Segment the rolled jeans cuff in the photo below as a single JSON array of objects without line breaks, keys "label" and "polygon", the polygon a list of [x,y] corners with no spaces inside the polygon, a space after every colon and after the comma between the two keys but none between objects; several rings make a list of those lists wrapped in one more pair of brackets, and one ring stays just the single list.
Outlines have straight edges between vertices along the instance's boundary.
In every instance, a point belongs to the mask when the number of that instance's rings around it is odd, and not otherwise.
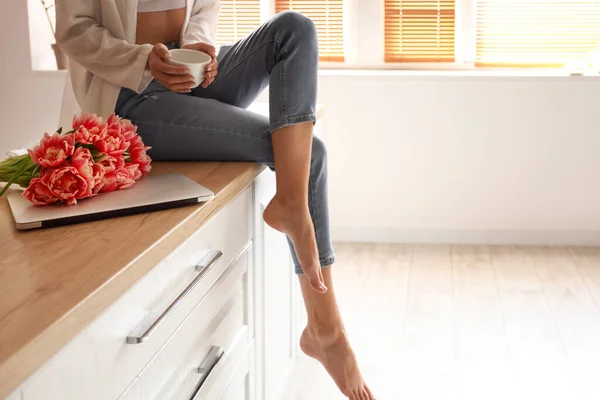
[{"label": "rolled jeans cuff", "polygon": [[280,129],[285,127],[302,123],[307,122],[312,122],[314,125],[316,122],[316,118],[315,114],[305,115],[285,118],[270,124],[270,131],[273,132]]},{"label": "rolled jeans cuff", "polygon": [[[330,266],[335,263],[335,255],[331,255],[326,257],[322,257],[318,260],[320,261],[321,268],[325,268]],[[298,264],[294,265],[295,269],[295,273],[298,275],[304,275],[303,271],[300,265]]]}]

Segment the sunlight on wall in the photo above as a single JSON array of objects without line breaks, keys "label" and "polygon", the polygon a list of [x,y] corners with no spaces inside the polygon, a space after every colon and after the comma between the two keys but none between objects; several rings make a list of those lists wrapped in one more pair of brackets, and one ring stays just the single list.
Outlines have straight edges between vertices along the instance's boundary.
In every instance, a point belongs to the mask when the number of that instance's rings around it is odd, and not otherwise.
[{"label": "sunlight on wall", "polygon": [[55,56],[51,46],[55,41],[53,33],[53,29],[50,24],[54,25],[55,21],[54,5],[54,0],[45,0],[46,7],[53,6],[49,9],[50,21],[46,14],[42,0],[28,0],[28,13],[32,66],[32,70],[55,70],[57,69]]}]

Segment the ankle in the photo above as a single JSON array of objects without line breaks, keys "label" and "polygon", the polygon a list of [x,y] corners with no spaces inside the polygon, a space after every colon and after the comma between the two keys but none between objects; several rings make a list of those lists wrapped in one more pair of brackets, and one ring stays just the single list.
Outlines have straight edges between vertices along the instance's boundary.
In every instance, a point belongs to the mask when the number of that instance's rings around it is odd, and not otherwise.
[{"label": "ankle", "polygon": [[303,211],[308,211],[308,196],[303,197],[301,196],[295,196],[283,195],[278,192],[274,197],[272,201],[273,201],[280,207],[284,209],[296,212]]},{"label": "ankle", "polygon": [[309,336],[319,338],[319,339],[333,342],[345,337],[346,333],[344,328],[342,324],[329,325],[321,324],[313,324],[309,323],[305,329],[305,333],[306,331]]}]

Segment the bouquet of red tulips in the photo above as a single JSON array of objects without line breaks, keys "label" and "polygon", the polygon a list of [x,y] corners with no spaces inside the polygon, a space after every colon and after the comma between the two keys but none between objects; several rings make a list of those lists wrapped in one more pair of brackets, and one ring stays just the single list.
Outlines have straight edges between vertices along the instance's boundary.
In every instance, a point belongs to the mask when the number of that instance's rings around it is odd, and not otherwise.
[{"label": "bouquet of red tulips", "polygon": [[63,134],[62,128],[53,134],[46,133],[40,143],[25,155],[8,158],[0,163],[0,182],[7,182],[0,192],[0,197],[14,183],[26,188],[22,195],[37,206],[59,203],[74,205],[79,200],[95,196],[100,193],[129,188],[138,180],[147,174],[151,168],[151,160],[146,151],[150,148],[145,146],[137,132],[137,126],[113,114],[105,122],[94,114],[83,114],[73,120],[73,129]]}]

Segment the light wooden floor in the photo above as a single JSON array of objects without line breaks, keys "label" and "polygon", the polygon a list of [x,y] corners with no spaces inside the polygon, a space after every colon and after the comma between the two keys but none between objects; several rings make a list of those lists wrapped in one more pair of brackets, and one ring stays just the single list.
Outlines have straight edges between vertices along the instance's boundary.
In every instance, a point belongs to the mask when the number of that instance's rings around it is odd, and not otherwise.
[{"label": "light wooden floor", "polygon": [[[378,400],[406,399],[547,400],[600,400],[600,248],[387,245],[361,244],[337,244],[338,261],[334,273],[343,316],[365,376]],[[320,365],[303,355],[298,362],[293,379],[288,386],[286,400],[331,400],[342,399]]]}]

